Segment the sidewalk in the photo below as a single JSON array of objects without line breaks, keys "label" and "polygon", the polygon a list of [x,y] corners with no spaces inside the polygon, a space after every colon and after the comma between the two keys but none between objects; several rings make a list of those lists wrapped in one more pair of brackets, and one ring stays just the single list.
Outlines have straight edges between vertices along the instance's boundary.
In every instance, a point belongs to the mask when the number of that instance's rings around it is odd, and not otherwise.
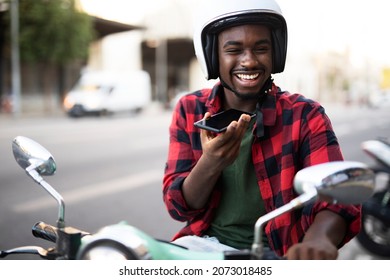
[{"label": "sidewalk", "polygon": [[[326,114],[333,120],[342,120],[346,122],[355,120],[362,112],[369,112],[369,114],[377,114],[379,117],[384,115],[389,116],[388,112],[389,110],[385,108],[376,109],[362,106],[354,105],[347,106],[343,104],[333,103],[323,103],[322,105],[325,109]],[[21,120],[27,120],[36,121],[40,119],[68,118],[65,112],[60,109],[54,112],[23,112],[17,115],[6,113],[0,112],[0,126],[5,122],[9,122]],[[143,116],[147,116],[172,115],[172,109],[166,108],[161,104],[157,102],[153,102],[138,114]],[[124,116],[128,113],[126,112],[122,113],[117,113],[113,115]],[[132,114],[127,114],[130,116]]]},{"label": "sidewalk", "polygon": [[[52,118],[69,118],[65,112],[60,108],[56,111],[48,112],[32,111],[26,112],[22,112],[17,114],[0,112],[0,127],[3,122],[11,121],[24,120],[54,119]],[[171,109],[165,109],[162,104],[153,101],[150,105],[143,109],[139,114],[142,115],[151,115],[151,116],[155,115],[164,114],[168,113],[171,114]],[[112,115],[123,116],[127,115],[132,117],[131,113],[125,112],[121,113],[115,113]]]}]

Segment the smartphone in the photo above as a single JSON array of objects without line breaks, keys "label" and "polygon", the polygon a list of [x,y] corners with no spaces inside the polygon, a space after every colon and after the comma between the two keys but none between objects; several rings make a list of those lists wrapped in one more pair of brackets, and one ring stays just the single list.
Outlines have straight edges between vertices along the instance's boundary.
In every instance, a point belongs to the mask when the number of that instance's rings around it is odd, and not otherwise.
[{"label": "smartphone", "polygon": [[212,115],[211,117],[205,120],[203,119],[196,122],[194,124],[196,127],[218,133],[225,131],[230,123],[233,121],[238,121],[241,115],[243,114],[247,114],[251,116],[251,118],[255,117],[256,113],[250,113],[234,109],[228,109],[228,110]]}]

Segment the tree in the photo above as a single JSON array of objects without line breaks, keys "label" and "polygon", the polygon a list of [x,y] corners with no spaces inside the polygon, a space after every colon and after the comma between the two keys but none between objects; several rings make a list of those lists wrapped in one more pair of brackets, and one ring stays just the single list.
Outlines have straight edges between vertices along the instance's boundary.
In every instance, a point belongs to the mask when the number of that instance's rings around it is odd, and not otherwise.
[{"label": "tree", "polygon": [[38,62],[53,63],[59,65],[64,65],[77,59],[83,59],[87,58],[89,45],[94,38],[93,24],[92,19],[89,15],[76,10],[74,0],[19,0],[19,20],[20,32],[19,36],[20,54],[22,62]]},{"label": "tree", "polygon": [[[57,82],[59,94],[63,94],[64,67],[71,63],[78,61],[85,61],[87,58],[90,44],[95,37],[92,18],[85,13],[77,10],[75,4],[75,0],[19,0],[19,36],[20,58],[22,63],[33,65],[40,67],[40,76],[41,82],[45,95],[50,95],[48,76],[44,74],[50,68],[56,68],[58,75]],[[5,46],[9,45],[10,39],[9,28],[5,28]],[[5,13],[3,25],[7,26],[9,22],[9,13]]]}]

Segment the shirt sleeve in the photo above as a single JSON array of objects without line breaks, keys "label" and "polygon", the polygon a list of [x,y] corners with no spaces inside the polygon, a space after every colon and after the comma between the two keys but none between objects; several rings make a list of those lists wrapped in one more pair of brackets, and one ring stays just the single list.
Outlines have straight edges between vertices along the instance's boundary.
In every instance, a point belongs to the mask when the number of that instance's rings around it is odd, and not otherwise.
[{"label": "shirt sleeve", "polygon": [[163,199],[166,206],[171,217],[179,221],[188,221],[200,213],[203,209],[197,210],[193,210],[189,208],[184,198],[182,191],[182,185],[184,180],[188,175],[196,162],[199,158],[201,153],[200,138],[196,134],[195,128],[193,128],[194,116],[191,112],[191,108],[184,108],[183,102],[179,102],[173,113],[171,123],[169,129],[169,143],[168,158],[166,163],[165,172],[163,180]]},{"label": "shirt sleeve", "polygon": [[[308,110],[304,121],[308,124],[303,126],[303,135],[302,152],[304,156],[304,167],[325,162],[332,161],[344,160],[339,143],[332,126],[330,120],[322,107],[315,103],[314,109]],[[338,214],[343,217],[347,224],[347,232],[340,246],[342,246],[356,236],[360,230],[361,210],[361,205],[349,205],[331,204],[323,202],[317,202],[312,206],[309,217],[304,215],[303,220],[301,220],[303,228],[307,228],[313,221],[316,214],[321,211],[326,209]]]},{"label": "shirt sleeve", "polygon": [[[347,229],[346,234],[341,242],[338,247],[340,248],[348,242],[359,233],[360,229],[361,215],[361,205],[350,205],[332,204],[321,202],[323,203],[319,202],[314,204],[313,211],[316,214],[321,211],[326,209],[335,213],[343,217],[347,225]],[[304,219],[302,223],[305,223]],[[314,219],[314,214],[313,217]]]},{"label": "shirt sleeve", "polygon": [[333,161],[344,160],[340,146],[329,117],[325,113],[325,109],[315,102],[309,104],[303,111],[302,120],[303,124],[301,127],[302,142],[300,143],[301,155],[303,162],[303,167],[306,167],[326,162]]}]

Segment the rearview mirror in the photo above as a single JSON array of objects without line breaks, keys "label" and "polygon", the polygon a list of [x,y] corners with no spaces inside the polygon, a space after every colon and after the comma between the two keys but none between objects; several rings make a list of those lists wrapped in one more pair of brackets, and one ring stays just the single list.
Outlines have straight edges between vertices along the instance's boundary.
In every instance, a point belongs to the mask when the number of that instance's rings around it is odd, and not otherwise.
[{"label": "rearview mirror", "polygon": [[53,175],[56,170],[56,163],[51,153],[38,143],[28,137],[18,136],[12,141],[12,148],[15,159],[17,162],[33,180],[43,187],[58,203],[59,207],[58,213],[57,228],[65,228],[64,216],[65,214],[65,205],[62,196],[53,188],[49,184],[43,180],[42,175]]},{"label": "rearview mirror", "polygon": [[254,240],[252,247],[252,253],[260,259],[263,252],[263,247],[261,239],[263,232],[264,225],[269,221],[285,213],[301,207],[308,203],[317,200],[343,204],[359,204],[364,202],[373,194],[375,182],[375,177],[373,171],[364,164],[359,162],[347,161],[334,161],[307,167],[297,172],[294,178],[294,189],[299,195],[288,203],[262,216],[257,220],[255,225]]},{"label": "rearview mirror", "polygon": [[12,143],[12,148],[15,159],[20,166],[25,170],[29,168],[33,168],[41,175],[53,175],[56,170],[56,164],[54,159],[50,152],[48,151],[42,146],[36,142],[29,138],[22,136],[17,136]]},{"label": "rearview mirror", "polygon": [[294,185],[295,191],[299,194],[305,193],[312,188],[316,189],[319,200],[330,201],[334,203],[347,204],[359,204],[365,201],[373,194],[375,177],[373,171],[368,168],[365,164],[359,162],[349,161],[337,161],[333,162],[329,162],[312,166],[299,171],[294,178]]}]

